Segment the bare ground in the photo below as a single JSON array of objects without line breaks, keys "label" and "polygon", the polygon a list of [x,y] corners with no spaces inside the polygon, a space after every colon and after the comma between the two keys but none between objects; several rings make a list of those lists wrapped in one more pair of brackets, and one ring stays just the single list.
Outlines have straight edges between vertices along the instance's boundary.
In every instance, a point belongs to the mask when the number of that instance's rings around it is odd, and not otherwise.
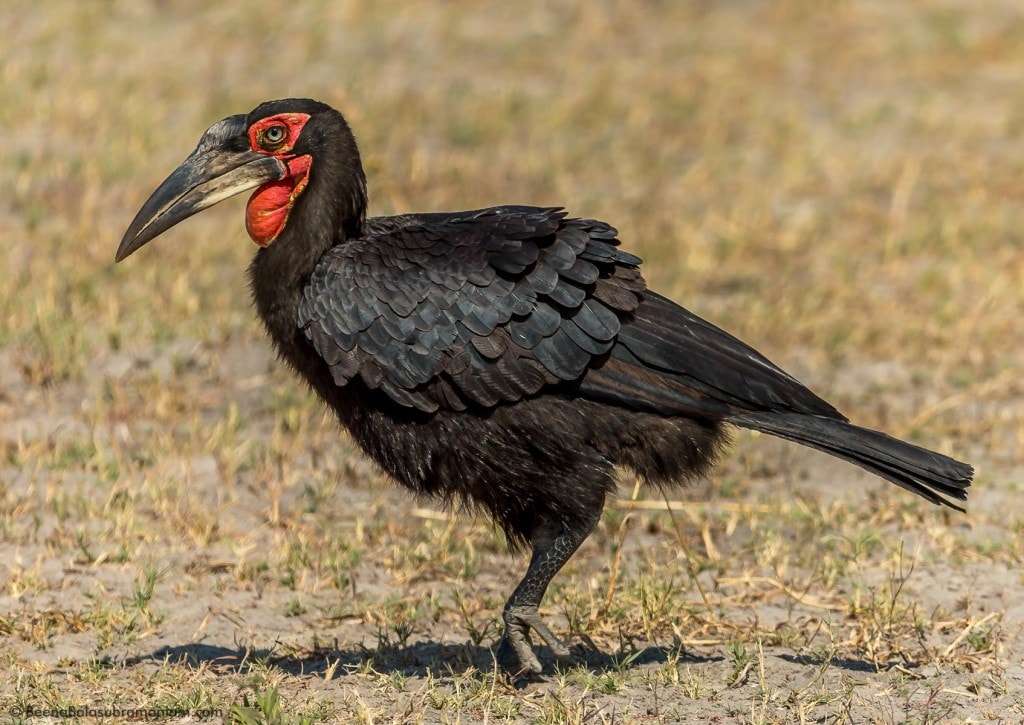
[{"label": "bare ground", "polygon": [[[247,694],[279,685],[290,707],[311,717],[441,721],[511,717],[536,720],[771,721],[1014,721],[1024,715],[1024,669],[1016,659],[1024,617],[1019,570],[1001,552],[1008,537],[1002,512],[1012,505],[1012,481],[988,478],[983,457],[980,501],[967,519],[931,509],[828,457],[763,439],[738,441],[736,457],[709,482],[673,502],[622,497],[555,585],[544,613],[575,641],[577,662],[558,665],[547,651],[550,674],[535,682],[494,676],[491,652],[502,602],[522,569],[486,524],[425,508],[378,477],[338,436],[313,404],[301,403],[305,437],[283,432],[265,390],[289,384],[262,348],[230,343],[215,350],[197,342],[145,356],[119,355],[100,360],[84,385],[53,385],[43,394],[9,374],[5,444],[24,464],[7,472],[4,554],[10,578],[0,605],[4,657],[13,676],[4,687],[8,707],[122,706],[225,711]],[[228,468],[219,452],[139,462],[140,473],[117,482],[105,474],[104,450],[123,460],[150,455],[132,432],[168,426],[137,400],[126,422],[119,421],[136,380],[171,375],[204,421],[202,436],[233,428],[232,445],[244,450],[277,445],[279,484],[268,488],[267,460]],[[72,455],[82,459],[59,474],[33,462]],[[113,381],[119,390],[97,427],[94,407]],[[728,497],[715,494],[724,483],[734,489]]]}]

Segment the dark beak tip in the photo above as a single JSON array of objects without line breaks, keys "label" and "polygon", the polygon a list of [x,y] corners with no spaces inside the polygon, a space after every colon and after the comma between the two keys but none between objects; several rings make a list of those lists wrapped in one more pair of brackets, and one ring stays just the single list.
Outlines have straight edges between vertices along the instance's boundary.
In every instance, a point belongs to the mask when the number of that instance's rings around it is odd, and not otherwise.
[{"label": "dark beak tip", "polygon": [[150,196],[126,230],[114,257],[115,263],[121,262],[140,248],[183,220],[224,199],[261,184],[283,178],[287,172],[287,166],[278,158],[250,151],[228,151],[215,148],[201,152],[193,152]]},{"label": "dark beak tip", "polygon": [[145,241],[139,242],[138,234],[133,234],[131,226],[122,239],[115,253],[114,260],[115,264],[121,262],[132,254],[145,244]]}]

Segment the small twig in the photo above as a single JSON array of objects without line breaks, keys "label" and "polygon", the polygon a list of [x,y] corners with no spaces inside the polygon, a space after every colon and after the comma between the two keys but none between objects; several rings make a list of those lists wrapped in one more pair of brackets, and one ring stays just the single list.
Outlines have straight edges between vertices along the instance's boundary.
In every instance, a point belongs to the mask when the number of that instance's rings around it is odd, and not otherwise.
[{"label": "small twig", "polygon": [[689,549],[686,545],[671,502],[665,496],[664,501],[664,509],[668,512],[677,535],[677,540],[687,563],[687,569],[691,580],[697,589],[703,601],[708,613],[709,618],[713,622],[717,622],[718,620],[711,602],[704,588],[699,579],[699,574],[693,561]]},{"label": "small twig", "polygon": [[442,521],[448,522],[457,520],[458,517],[450,513],[424,508],[415,508],[409,513],[414,517],[431,520]]},{"label": "small twig", "polygon": [[603,609],[606,613],[610,608],[616,586],[623,548],[626,531],[626,525],[632,514],[632,509],[631,504],[636,501],[640,491],[641,485],[640,479],[636,478],[633,491],[627,508],[627,512],[620,523],[615,554],[611,566],[609,581]]},{"label": "small twig", "polygon": [[848,605],[833,604],[822,601],[797,592],[779,580],[769,577],[759,577],[745,576],[743,577],[721,577],[717,580],[719,584],[755,584],[760,583],[769,584],[801,604],[814,608],[836,611],[843,611],[847,609]]},{"label": "small twig", "polygon": [[722,501],[671,501],[666,498],[661,500],[649,500],[613,501],[610,506],[616,508],[626,508],[639,510],[668,511],[675,509],[683,510],[688,512],[692,510],[747,513],[776,513],[780,507],[763,504],[750,504]]},{"label": "small twig", "polygon": [[944,658],[949,657],[956,648],[968,635],[972,630],[982,625],[995,617],[1000,615],[1000,612],[993,611],[981,619],[973,623],[969,623],[945,650],[942,656]]}]

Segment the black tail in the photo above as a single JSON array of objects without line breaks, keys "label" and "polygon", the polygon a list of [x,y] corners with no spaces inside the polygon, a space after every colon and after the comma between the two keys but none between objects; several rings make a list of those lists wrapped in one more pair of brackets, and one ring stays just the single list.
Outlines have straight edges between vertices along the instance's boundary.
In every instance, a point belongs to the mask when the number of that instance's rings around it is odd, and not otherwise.
[{"label": "black tail", "polygon": [[873,430],[859,427],[842,420],[797,413],[764,412],[744,414],[728,419],[730,423],[770,434],[815,448],[851,462],[871,472],[921,496],[936,504],[944,505],[963,512],[963,508],[943,497],[964,501],[974,473],[972,466]]}]

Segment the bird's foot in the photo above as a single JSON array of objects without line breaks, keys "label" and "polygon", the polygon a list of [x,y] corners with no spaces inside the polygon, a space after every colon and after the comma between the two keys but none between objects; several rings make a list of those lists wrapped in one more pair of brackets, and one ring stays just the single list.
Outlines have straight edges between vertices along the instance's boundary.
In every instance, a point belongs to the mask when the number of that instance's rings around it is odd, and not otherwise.
[{"label": "bird's foot", "polygon": [[548,645],[557,658],[570,658],[570,649],[555,636],[541,618],[536,608],[522,607],[511,607],[504,612],[505,630],[498,647],[496,655],[499,664],[508,672],[540,674],[543,668],[532,648],[530,633],[532,629]]}]

